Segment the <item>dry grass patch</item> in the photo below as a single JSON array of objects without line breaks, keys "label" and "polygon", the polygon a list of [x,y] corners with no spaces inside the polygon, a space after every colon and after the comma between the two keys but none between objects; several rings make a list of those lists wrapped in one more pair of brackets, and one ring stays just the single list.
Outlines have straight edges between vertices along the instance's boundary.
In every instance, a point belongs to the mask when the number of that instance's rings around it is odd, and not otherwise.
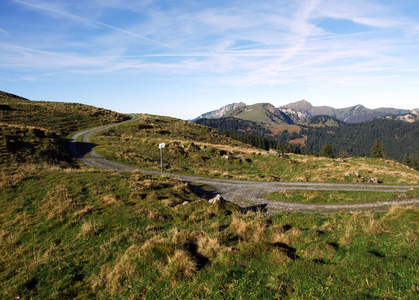
[{"label": "dry grass patch", "polygon": [[198,249],[199,253],[203,255],[211,260],[214,260],[215,258],[223,253],[228,251],[228,248],[220,243],[219,238],[215,236],[213,237],[210,236],[205,233],[202,233],[202,235],[198,237],[197,241]]},{"label": "dry grass patch", "polygon": [[90,220],[83,220],[83,222],[80,228],[80,235],[83,236],[92,236],[97,234],[101,231],[103,230],[103,225],[102,223]]},{"label": "dry grass patch", "polygon": [[257,216],[259,215],[257,213],[256,218],[253,219],[249,217],[245,218],[241,217],[240,215],[234,214],[230,225],[230,229],[242,240],[248,242],[256,242],[254,243],[265,241],[266,237],[265,234],[267,230],[266,220]]},{"label": "dry grass patch", "polygon": [[189,253],[183,250],[176,249],[173,255],[167,257],[167,264],[164,269],[163,274],[168,277],[172,285],[174,285],[178,282],[184,278],[191,278],[197,271],[197,265],[195,261],[191,257]]},{"label": "dry grass patch", "polygon": [[61,220],[65,217],[70,210],[74,208],[75,204],[73,200],[73,197],[70,192],[66,185],[58,184],[52,191],[47,193],[47,195],[42,199],[46,201],[43,209],[47,211],[48,215],[48,219],[57,218]]},{"label": "dry grass patch", "polygon": [[140,247],[137,245],[131,245],[120,258],[112,268],[109,264],[104,264],[101,268],[99,276],[94,276],[90,279],[93,289],[96,289],[97,287],[104,286],[108,287],[112,293],[115,293],[120,287],[123,282],[129,283],[136,274],[137,270],[136,268],[135,261],[138,257],[140,252]]},{"label": "dry grass patch", "polygon": [[124,205],[124,202],[118,199],[113,195],[107,195],[103,197],[103,201],[105,205],[115,205],[120,206]]},{"label": "dry grass patch", "polygon": [[87,206],[82,209],[75,212],[74,215],[76,218],[79,217],[84,217],[84,216],[89,214],[93,212],[94,210],[95,212],[95,208],[92,206]]}]

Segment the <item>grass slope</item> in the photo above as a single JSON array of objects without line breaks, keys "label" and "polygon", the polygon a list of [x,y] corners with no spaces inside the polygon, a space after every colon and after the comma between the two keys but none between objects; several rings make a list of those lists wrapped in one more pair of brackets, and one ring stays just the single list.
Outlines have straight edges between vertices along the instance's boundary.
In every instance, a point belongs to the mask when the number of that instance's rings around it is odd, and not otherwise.
[{"label": "grass slope", "polygon": [[165,178],[155,178],[135,173],[117,173],[88,170],[68,170],[32,168],[22,168],[18,174],[1,179],[0,222],[0,295],[3,299],[22,298],[45,299],[69,298],[156,299],[201,299],[295,299],[342,298],[348,299],[371,298],[417,298],[419,294],[417,259],[419,255],[419,210],[393,207],[386,213],[311,215],[281,213],[273,216],[250,213],[242,215],[232,206],[211,204],[192,193],[185,184]]},{"label": "grass slope", "polygon": [[163,154],[165,163],[169,163],[171,167],[167,172],[180,173],[184,174],[248,180],[262,180],[295,182],[299,181],[322,182],[355,182],[363,178],[378,177],[383,183],[410,184],[419,184],[419,173],[414,170],[393,161],[380,159],[358,158],[348,158],[344,160],[335,160],[328,158],[311,156],[295,155],[290,154],[288,158],[282,158],[251,147],[228,138],[213,129],[193,123],[171,118],[146,115],[142,115],[141,120],[111,129],[95,137],[92,141],[98,146],[94,149],[112,159],[139,167],[160,170],[160,153],[158,147],[159,143],[166,142]]},{"label": "grass slope", "polygon": [[118,122],[130,118],[127,116],[111,111],[81,104],[37,101],[32,101],[10,94],[0,91],[0,164],[5,165],[10,165],[23,162],[64,164],[63,165],[75,164],[68,150],[66,136],[70,133],[88,127],[93,127],[105,124]]},{"label": "grass slope", "polygon": [[345,203],[366,202],[387,201],[391,201],[412,198],[419,198],[419,190],[412,190],[405,193],[395,192],[382,192],[360,191],[321,191],[293,190],[286,191],[274,192],[265,195],[265,197],[271,200],[277,200],[283,202],[301,203],[310,204],[328,204]]}]

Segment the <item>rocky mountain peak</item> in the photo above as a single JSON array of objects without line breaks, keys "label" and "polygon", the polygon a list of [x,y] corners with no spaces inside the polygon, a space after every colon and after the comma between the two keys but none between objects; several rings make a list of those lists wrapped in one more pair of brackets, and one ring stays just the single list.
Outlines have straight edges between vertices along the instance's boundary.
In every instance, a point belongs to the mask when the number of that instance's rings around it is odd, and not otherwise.
[{"label": "rocky mountain peak", "polygon": [[227,114],[229,112],[237,108],[246,106],[246,104],[242,102],[238,103],[235,103],[229,104],[220,108],[220,109],[205,113],[196,118],[194,121],[200,119],[206,118],[207,119],[215,119],[220,118]]},{"label": "rocky mountain peak", "polygon": [[290,108],[296,111],[304,111],[309,112],[311,111],[313,107],[311,103],[305,100],[301,100],[299,101],[282,106],[279,108]]}]

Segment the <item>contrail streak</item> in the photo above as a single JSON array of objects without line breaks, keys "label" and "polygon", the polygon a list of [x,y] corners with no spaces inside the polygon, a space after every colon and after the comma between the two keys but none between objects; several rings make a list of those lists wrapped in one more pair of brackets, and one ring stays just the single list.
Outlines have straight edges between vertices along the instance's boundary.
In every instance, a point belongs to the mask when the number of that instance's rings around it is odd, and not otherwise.
[{"label": "contrail streak", "polygon": [[105,27],[124,33],[128,35],[142,39],[147,41],[167,47],[172,48],[170,45],[163,43],[153,39],[148,38],[144,36],[140,35],[134,33],[114,26],[100,22],[96,21],[90,19],[75,15],[62,11],[57,10],[50,8],[37,5],[18,0],[13,0],[18,3],[19,3],[39,9],[48,11],[63,15],[71,18],[76,19]]},{"label": "contrail streak", "polygon": [[58,53],[47,51],[39,50],[27,47],[20,46],[2,43],[0,43],[0,47],[4,46],[11,47],[18,49],[24,50],[25,51],[43,54],[54,56],[56,56],[70,59],[75,60],[86,63],[89,63],[89,61],[76,57],[68,55]]}]

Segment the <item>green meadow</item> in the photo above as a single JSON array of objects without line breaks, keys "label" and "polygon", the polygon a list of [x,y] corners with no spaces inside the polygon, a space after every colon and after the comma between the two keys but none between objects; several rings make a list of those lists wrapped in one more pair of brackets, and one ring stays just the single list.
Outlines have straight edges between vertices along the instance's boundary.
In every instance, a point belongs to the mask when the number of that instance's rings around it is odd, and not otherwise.
[{"label": "green meadow", "polygon": [[[280,213],[273,215],[251,212],[244,213],[234,204],[227,202],[212,204],[190,184],[163,176],[151,176],[136,172],[112,172],[82,165],[63,150],[69,134],[80,129],[123,120],[127,117],[106,111],[95,114],[95,108],[82,106],[86,114],[76,117],[83,121],[77,126],[72,123],[72,104],[46,105],[1,94],[2,108],[0,195],[0,299],[324,299],[419,299],[419,208],[394,206],[383,212],[375,212],[326,214]],[[377,177],[385,183],[418,184],[418,172],[391,161],[355,158],[340,161],[323,158],[290,155],[288,159],[265,153],[225,137],[209,128],[165,117],[143,116],[140,120],[111,129],[94,137],[95,150],[118,161],[154,170],[159,170],[158,143],[167,142],[164,154],[171,168],[166,171],[222,178],[281,181],[352,182],[364,177]],[[307,201],[311,203],[341,203],[355,201],[377,201],[402,197],[418,197],[417,190],[403,194],[293,191],[268,196],[283,201]]]}]

